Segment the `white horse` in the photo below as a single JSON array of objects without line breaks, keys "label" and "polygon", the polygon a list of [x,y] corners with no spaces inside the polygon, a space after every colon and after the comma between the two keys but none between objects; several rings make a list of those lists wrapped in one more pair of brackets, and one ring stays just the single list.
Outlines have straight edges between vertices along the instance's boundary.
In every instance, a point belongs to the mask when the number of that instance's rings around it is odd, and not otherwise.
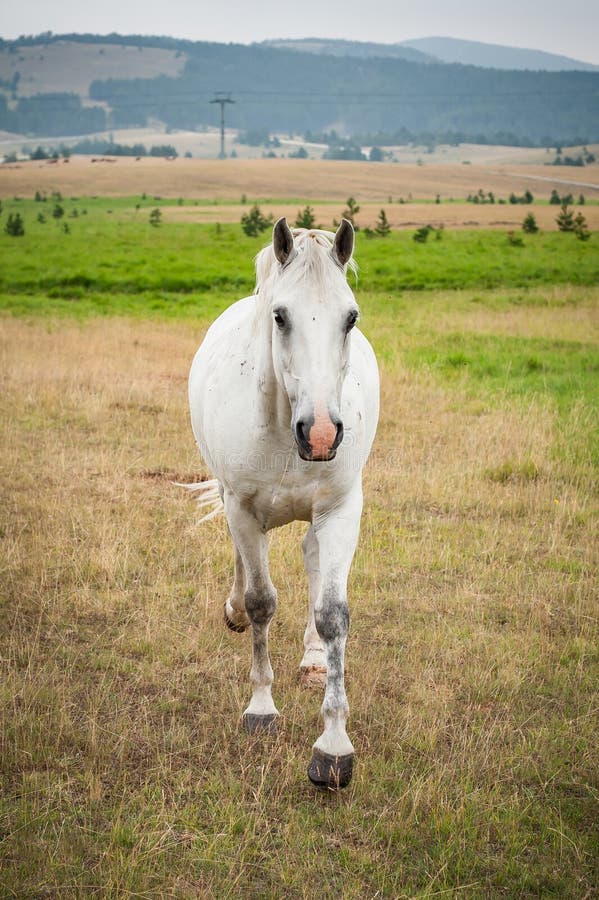
[{"label": "white horse", "polygon": [[299,519],[310,523],[302,547],[311,592],[301,671],[327,673],[323,709],[324,731],[315,742],[308,774],[314,784],[323,788],[343,788],[351,779],[354,749],[345,729],[349,710],[344,685],[344,654],[349,622],[346,584],[359,533],[362,504],[361,474],[374,438],[378,419],[379,389],[377,362],[369,342],[355,326],[359,311],[345,275],[348,267],[353,268],[354,231],[349,221],[343,220],[336,234],[317,230],[290,229],[283,217],[274,226],[272,243],[256,256],[256,294],[236,302],[213,323],[195,356],[188,381],[192,427],[201,453],[216,479],[190,487],[206,505],[222,501],[235,549],[235,576],[225,607],[225,621],[235,632],[253,626],[252,697],[242,719],[248,733],[276,730],[277,709],[271,695],[273,676],[268,650],[268,626],[276,610],[277,596],[268,569],[268,530]]}]

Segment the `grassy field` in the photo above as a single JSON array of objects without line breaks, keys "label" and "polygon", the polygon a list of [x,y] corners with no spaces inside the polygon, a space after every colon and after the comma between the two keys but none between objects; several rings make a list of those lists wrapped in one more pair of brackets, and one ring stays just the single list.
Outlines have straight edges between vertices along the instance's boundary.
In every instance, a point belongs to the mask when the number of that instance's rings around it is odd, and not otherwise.
[{"label": "grassy field", "polygon": [[1,709],[0,883],[3,896],[268,897],[593,897],[597,891],[597,543],[598,273],[597,234],[584,244],[571,235],[540,234],[513,248],[503,233],[451,232],[420,247],[406,233],[375,241],[359,236],[357,299],[382,367],[382,418],[366,477],[364,527],[349,586],[352,622],[346,659],[351,716],[348,730],[358,752],[354,782],[341,796],[316,794],[304,774],[318,729],[319,696],[297,684],[307,591],[301,564],[299,524],[272,534],[272,573],[281,601],[271,633],[276,700],[284,719],[278,738],[248,739],[239,724],[249,692],[250,641],[223,628],[222,605],[231,583],[232,555],[222,518],[197,526],[195,506],[169,483],[204,474],[188,425],[185,376],[209,319],[252,286],[252,257],[264,240],[244,238],[238,227],[146,222],[153,201],[67,201],[65,220],[34,223],[42,204],[5,202],[4,217],[19,205],[27,224],[25,238],[0,235],[2,416],[0,621]]}]

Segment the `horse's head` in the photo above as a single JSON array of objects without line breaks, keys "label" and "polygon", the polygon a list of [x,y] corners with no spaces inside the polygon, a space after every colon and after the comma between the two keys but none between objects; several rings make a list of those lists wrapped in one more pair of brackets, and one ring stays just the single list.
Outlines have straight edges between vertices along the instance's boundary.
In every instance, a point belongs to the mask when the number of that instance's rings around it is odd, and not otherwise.
[{"label": "horse's head", "polygon": [[273,365],[276,379],[287,395],[291,409],[291,426],[300,457],[308,461],[332,461],[343,438],[343,424],[340,413],[342,387],[348,368],[351,338],[350,333],[358,318],[359,310],[346,278],[346,269],[351,260],[354,244],[354,230],[349,221],[343,220],[335,234],[314,230],[291,230],[283,217],[274,226],[272,248],[277,261],[278,272],[269,295],[269,311],[271,319]]}]

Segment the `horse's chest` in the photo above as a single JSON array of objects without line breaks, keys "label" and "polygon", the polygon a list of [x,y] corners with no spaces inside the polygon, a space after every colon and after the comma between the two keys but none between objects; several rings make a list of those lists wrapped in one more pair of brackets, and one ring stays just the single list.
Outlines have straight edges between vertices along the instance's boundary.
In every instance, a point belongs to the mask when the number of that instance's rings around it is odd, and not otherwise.
[{"label": "horse's chest", "polygon": [[302,477],[295,473],[281,473],[275,478],[257,482],[255,478],[248,479],[246,501],[255,517],[266,530],[283,525],[296,520],[312,521],[315,509],[329,505],[332,495],[330,487],[325,480]]}]

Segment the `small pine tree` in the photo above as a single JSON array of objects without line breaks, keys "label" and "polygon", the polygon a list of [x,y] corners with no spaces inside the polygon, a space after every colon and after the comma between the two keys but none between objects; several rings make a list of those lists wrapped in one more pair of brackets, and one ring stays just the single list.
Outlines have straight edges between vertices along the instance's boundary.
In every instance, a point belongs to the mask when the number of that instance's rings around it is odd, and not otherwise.
[{"label": "small pine tree", "polygon": [[301,211],[299,211],[294,225],[299,228],[314,229],[316,221],[313,208],[308,205]]},{"label": "small pine tree", "polygon": [[8,217],[7,222],[4,229],[7,234],[14,237],[19,236],[23,236],[25,232],[23,220],[19,213],[14,214],[10,213]]},{"label": "small pine tree", "polygon": [[525,233],[532,234],[537,233],[539,230],[535,217],[533,213],[529,213],[524,219],[522,225],[522,229]]},{"label": "small pine tree", "polygon": [[265,230],[271,225],[273,220],[272,215],[267,217],[262,214],[258,204],[254,204],[248,213],[241,216],[241,225],[243,230],[246,235],[253,237]]},{"label": "small pine tree", "polygon": [[41,212],[39,213],[38,214],[37,219],[38,223],[42,224],[46,222],[46,218],[45,215]]},{"label": "small pine tree", "polygon": [[52,214],[55,219],[59,219],[63,217],[64,215],[64,208],[58,203],[56,203],[53,209]]},{"label": "small pine tree", "polygon": [[560,205],[561,203],[561,199],[559,194],[556,189],[553,189],[551,193],[549,203],[552,205]]},{"label": "small pine tree", "polygon": [[588,228],[586,220],[583,214],[579,212],[574,219],[574,225],[573,230],[577,238],[583,241],[590,239],[590,232]]},{"label": "small pine tree", "polygon": [[560,212],[556,218],[556,222],[560,231],[567,232],[571,232],[575,230],[574,213],[565,202],[562,203]]},{"label": "small pine tree", "polygon": [[358,205],[353,197],[349,197],[347,201],[346,200],[347,205],[346,209],[342,212],[342,217],[350,221],[355,231],[359,230],[355,222],[355,217],[360,210],[360,206]]},{"label": "small pine tree", "polygon": [[162,216],[161,212],[159,208],[155,208],[150,211],[149,217],[149,223],[154,227],[158,227],[161,223]]},{"label": "small pine tree", "polygon": [[381,237],[385,237],[389,235],[391,228],[388,222],[385,211],[384,209],[381,209],[379,215],[375,229],[374,229],[377,236]]},{"label": "small pine tree", "polygon": [[585,198],[584,194],[581,193],[579,196],[578,201],[578,205],[585,205]]}]

